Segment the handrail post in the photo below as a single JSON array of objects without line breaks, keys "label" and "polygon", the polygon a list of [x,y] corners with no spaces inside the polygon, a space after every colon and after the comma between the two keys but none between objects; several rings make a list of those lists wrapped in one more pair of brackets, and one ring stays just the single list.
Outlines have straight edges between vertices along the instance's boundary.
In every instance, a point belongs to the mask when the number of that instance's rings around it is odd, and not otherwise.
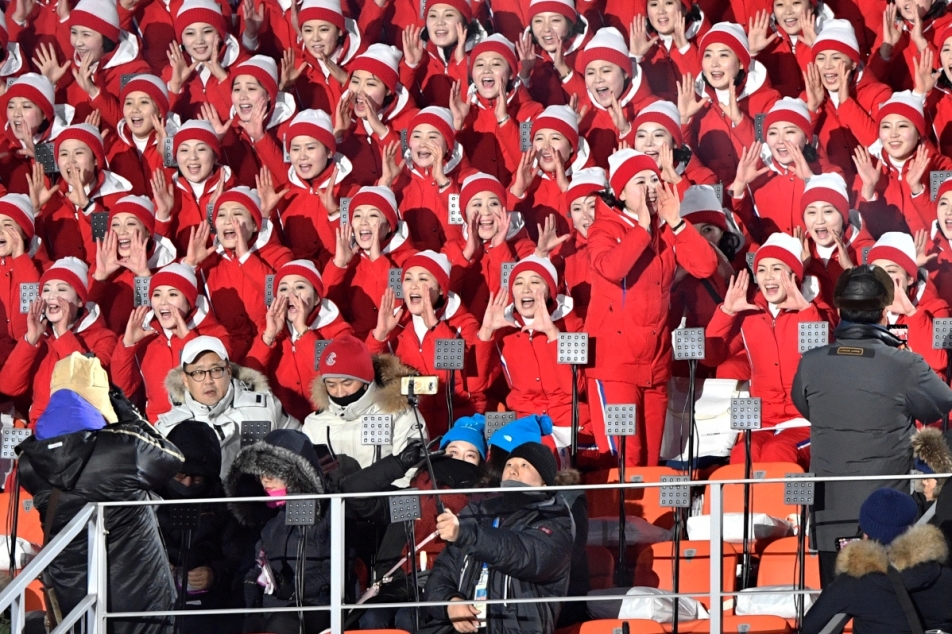
[{"label": "handrail post", "polygon": [[89,630],[90,634],[106,634],[106,617],[108,601],[107,595],[108,577],[107,545],[105,524],[106,507],[97,503],[95,515],[95,556],[94,565],[96,581],[95,587],[96,599],[94,613],[94,622]]},{"label": "handrail post", "polygon": [[722,484],[715,482],[710,482],[711,500],[710,515],[710,634],[721,634],[722,630],[723,612],[722,598],[723,586],[723,555],[722,551],[723,505],[723,491]]},{"label": "handrail post", "polygon": [[11,634],[20,634],[24,631],[25,625],[25,589],[16,597],[10,607],[11,613]]},{"label": "handrail post", "polygon": [[331,554],[330,571],[330,605],[331,631],[337,633],[343,631],[343,616],[342,612],[343,594],[345,583],[344,574],[345,570],[344,563],[345,556],[344,543],[344,524],[343,499],[334,495],[330,500],[330,525],[331,531],[330,550]]}]

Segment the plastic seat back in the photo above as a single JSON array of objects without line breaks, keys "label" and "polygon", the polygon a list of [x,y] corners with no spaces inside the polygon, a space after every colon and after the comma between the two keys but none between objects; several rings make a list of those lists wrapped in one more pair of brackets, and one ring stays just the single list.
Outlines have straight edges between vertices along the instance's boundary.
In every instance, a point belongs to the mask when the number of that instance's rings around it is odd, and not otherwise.
[{"label": "plastic seat back", "polygon": [[[660,488],[631,490],[626,493],[626,512],[630,515],[638,516],[653,524],[667,528],[673,527],[673,515],[671,509],[660,505]],[[589,517],[618,517],[618,490],[587,491]],[[626,467],[626,482],[660,482],[663,475],[678,475],[679,472],[667,467]],[[619,469],[609,469],[590,473],[584,477],[584,484],[602,484],[619,482]]]}]

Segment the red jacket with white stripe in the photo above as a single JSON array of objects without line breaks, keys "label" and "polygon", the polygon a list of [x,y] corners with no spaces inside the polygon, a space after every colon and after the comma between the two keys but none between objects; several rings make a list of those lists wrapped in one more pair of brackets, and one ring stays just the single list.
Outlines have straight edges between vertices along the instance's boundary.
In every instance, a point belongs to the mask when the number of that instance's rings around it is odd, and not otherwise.
[{"label": "red jacket with white stripe", "polygon": [[665,384],[670,376],[672,353],[668,310],[676,270],[679,265],[696,277],[707,278],[717,269],[717,256],[708,242],[688,223],[676,234],[656,217],[652,217],[650,233],[625,213],[599,203],[594,224],[589,228],[589,256],[596,274],[592,281],[592,295],[585,328],[594,339],[596,366],[588,371],[588,377],[604,380],[623,380],[644,388]]},{"label": "red jacket with white stripe", "polygon": [[321,340],[332,340],[344,335],[353,335],[353,330],[343,318],[337,306],[329,300],[323,299],[306,332],[299,335],[288,326],[277,335],[271,346],[267,346],[261,336],[257,336],[245,359],[245,365],[266,374],[274,394],[290,415],[302,421],[315,410],[309,399],[311,384],[318,373],[315,355],[315,344]]},{"label": "red jacket with white stripe", "polygon": [[[0,258],[0,368],[19,340],[27,333],[27,315],[20,312],[20,285],[24,283],[38,283],[42,272],[36,261],[27,252],[16,258],[8,257]],[[0,391],[6,391],[1,387]]]},{"label": "red jacket with white stripe", "polygon": [[211,198],[216,189],[219,179],[225,178],[224,187],[226,191],[235,185],[230,167],[223,166],[214,170],[207,180],[198,188],[201,192],[197,199],[191,183],[179,174],[174,174],[171,180],[174,188],[175,205],[168,222],[156,221],[155,230],[157,234],[170,238],[178,253],[187,253],[191,229],[208,220],[208,208],[211,202]]},{"label": "red jacket with white stripe", "polygon": [[887,312],[888,323],[908,326],[908,345],[911,350],[923,357],[933,370],[943,377],[948,361],[948,353],[945,349],[937,350],[933,348],[933,320],[937,318],[947,318],[952,316],[952,310],[946,300],[940,297],[934,284],[928,279],[919,279],[909,288],[909,297],[916,310],[914,316],[897,315]]},{"label": "red jacket with white stripe", "polygon": [[32,404],[30,410],[30,427],[34,425],[45,409],[50,397],[50,384],[55,363],[75,352],[94,354],[108,372],[112,353],[117,341],[116,335],[107,329],[95,304],[89,301],[79,320],[72,328],[59,337],[53,334],[52,327],[48,327],[35,345],[31,345],[24,336],[20,338],[0,372],[3,377],[3,393],[12,396],[20,396],[32,391]]},{"label": "red jacket with white stripe", "polygon": [[400,141],[400,131],[407,129],[411,120],[419,111],[408,90],[400,85],[393,103],[378,113],[382,122],[388,129],[386,136],[378,137],[363,120],[356,119],[351,127],[342,136],[342,140],[338,145],[338,151],[351,161],[353,168],[353,178],[357,186],[368,186],[375,185],[382,174],[382,150],[391,143]]},{"label": "red jacket with white stripe", "polygon": [[[531,240],[538,240],[538,226],[543,224],[548,215],[556,218],[558,235],[563,235],[571,231],[568,218],[564,212],[567,211],[565,197],[554,175],[538,169],[537,175],[530,184],[522,199],[517,199],[509,192],[508,194],[510,209],[518,210],[522,215]],[[571,162],[565,169],[566,178],[571,181],[573,175],[582,169],[594,166],[590,153],[590,147],[584,138],[580,138],[577,152],[570,158]]]},{"label": "red jacket with white stripe", "polygon": [[196,307],[186,319],[189,332],[184,339],[173,332],[162,329],[151,310],[144,320],[157,335],[144,338],[136,346],[126,347],[120,337],[111,356],[110,369],[112,381],[128,395],[134,395],[144,384],[146,404],[145,411],[147,419],[154,423],[160,415],[171,410],[172,406],[165,385],[166,378],[171,370],[180,366],[182,351],[187,343],[198,336],[210,336],[220,338],[230,357],[234,356],[233,341],[228,329],[221,325],[210,310],[208,299],[199,294]]}]

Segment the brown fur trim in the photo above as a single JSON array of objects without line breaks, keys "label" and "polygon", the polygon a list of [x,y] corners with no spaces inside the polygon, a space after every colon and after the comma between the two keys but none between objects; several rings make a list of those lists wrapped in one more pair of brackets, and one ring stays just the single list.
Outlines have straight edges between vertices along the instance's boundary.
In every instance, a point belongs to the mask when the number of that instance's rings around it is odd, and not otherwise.
[{"label": "brown fur trim", "polygon": [[[255,370],[233,363],[230,363],[233,378],[244,384],[250,391],[259,392],[266,392],[270,391],[269,383],[265,375]],[[183,403],[186,389],[184,370],[180,367],[175,367],[167,374],[164,384],[172,402],[178,404]]]},{"label": "brown fur trim", "polygon": [[901,571],[926,562],[946,562],[948,555],[948,547],[942,532],[938,527],[928,524],[924,524],[913,527],[892,542],[888,548],[889,559],[897,569]]},{"label": "brown fur trim", "polygon": [[[378,389],[376,398],[376,402],[383,413],[398,413],[407,409],[407,399],[400,393],[401,383],[400,379],[405,376],[415,376],[420,373],[413,368],[402,363],[397,356],[389,354],[380,354],[373,357],[375,380]],[[323,380],[322,375],[317,375],[311,385],[311,402],[317,411],[323,411],[329,406],[329,400]]]},{"label": "brown fur trim", "polygon": [[859,578],[869,574],[876,573],[886,574],[889,562],[886,548],[877,542],[869,540],[851,542],[838,555],[836,561],[836,574],[847,574],[852,577]]},{"label": "brown fur trim", "polygon": [[580,472],[575,469],[565,469],[557,473],[555,481],[555,486],[562,486],[575,485],[581,482]]}]

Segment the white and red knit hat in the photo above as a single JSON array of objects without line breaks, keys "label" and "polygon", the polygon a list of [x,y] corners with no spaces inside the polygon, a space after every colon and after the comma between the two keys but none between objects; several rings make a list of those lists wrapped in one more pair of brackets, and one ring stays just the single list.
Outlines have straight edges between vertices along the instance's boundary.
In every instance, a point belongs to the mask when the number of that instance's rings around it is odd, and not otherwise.
[{"label": "white and red knit hat", "polygon": [[443,4],[447,5],[457,10],[462,16],[466,23],[473,21],[473,14],[471,5],[468,0],[426,0],[425,5],[427,10],[436,5]]},{"label": "white and red knit hat", "polygon": [[47,122],[52,123],[55,118],[55,89],[49,79],[42,75],[35,73],[27,73],[14,80],[4,95],[4,106],[14,97],[24,98],[34,103],[43,113]]},{"label": "white and red knit hat", "polygon": [[664,126],[667,131],[672,135],[675,147],[680,147],[683,143],[683,139],[679,112],[677,106],[667,101],[656,101],[643,109],[638,113],[633,123],[634,130],[637,130],[642,124],[650,122]]},{"label": "white and red knit hat", "polygon": [[763,123],[764,134],[773,125],[779,122],[786,122],[794,124],[803,131],[809,143],[813,136],[813,126],[811,122],[811,115],[805,102],[798,98],[784,97],[773,105],[765,116]]},{"label": "white and red knit hat", "polygon": [[721,202],[712,186],[708,185],[692,185],[685,192],[681,204],[680,212],[683,219],[694,225],[707,224],[716,226],[725,232],[731,231],[728,221]]},{"label": "white and red knit hat", "polygon": [[623,149],[615,152],[608,157],[609,167],[609,178],[612,190],[616,196],[620,196],[628,182],[637,174],[645,170],[649,170],[660,176],[660,171],[654,159],[647,155],[632,149]]},{"label": "white and red knit hat", "polygon": [[578,57],[575,67],[576,72],[584,74],[587,67],[592,61],[606,61],[618,65],[627,75],[632,76],[633,61],[629,56],[629,49],[622,33],[613,27],[605,27],[598,30],[593,37],[584,47]]},{"label": "white and red knit hat", "polygon": [[597,167],[593,167],[580,170],[574,173],[568,188],[565,194],[564,199],[570,204],[575,200],[579,198],[585,198],[608,188],[608,179],[607,174],[603,168]]},{"label": "white and red knit hat", "polygon": [[56,261],[42,276],[39,283],[41,288],[50,281],[63,281],[70,285],[77,293],[81,301],[85,304],[88,296],[88,265],[77,257],[69,256]]},{"label": "white and red knit hat", "polygon": [[830,203],[843,216],[844,224],[848,224],[850,211],[848,189],[845,181],[839,173],[824,173],[810,178],[806,183],[800,202],[800,209],[801,217],[808,205],[818,202]]},{"label": "white and red knit hat", "polygon": [[856,63],[860,63],[860,49],[853,25],[848,20],[840,19],[833,19],[824,21],[821,32],[817,36],[812,48],[814,61],[816,56],[825,51],[835,51],[845,54]]},{"label": "white and red knit hat", "polygon": [[136,76],[128,82],[122,89],[120,93],[120,104],[124,103],[126,98],[131,92],[141,91],[148,95],[156,105],[162,117],[167,115],[169,108],[169,97],[167,85],[159,77],[149,74],[142,74]]},{"label": "white and red knit hat", "polygon": [[749,68],[751,61],[748,39],[743,27],[739,24],[727,22],[722,22],[715,25],[705,34],[701,40],[699,49],[702,55],[706,48],[712,44],[723,44],[732,50],[739,59],[741,68],[745,70]]},{"label": "white and red knit hat", "polygon": [[26,237],[26,242],[29,243],[35,235],[35,212],[29,196],[21,194],[15,194],[9,193],[0,197],[0,214],[10,217],[21,229]]},{"label": "white and red knit hat", "polygon": [[289,275],[296,275],[304,278],[313,286],[318,297],[324,297],[324,286],[321,274],[311,260],[300,259],[288,262],[279,268],[275,275],[273,282],[273,288],[276,290],[283,278]]},{"label": "white and red knit hat", "polygon": [[453,122],[453,116],[451,111],[447,108],[435,106],[430,106],[421,110],[412,118],[408,127],[408,134],[412,134],[413,130],[418,126],[423,124],[427,124],[436,128],[444,138],[447,147],[451,152],[455,145],[456,133]]},{"label": "white and red knit hat", "polygon": [[756,251],[753,266],[755,272],[760,261],[765,258],[774,258],[787,265],[798,279],[802,278],[804,267],[801,259],[802,245],[799,239],[788,234],[779,232],[770,235],[760,248]]},{"label": "white and red knit hat", "polygon": [[867,263],[871,264],[878,260],[887,260],[897,263],[911,278],[916,278],[918,274],[918,267],[916,261],[916,250],[914,241],[912,236],[903,232],[887,232],[881,236],[867,254]]},{"label": "white and red knit hat", "polygon": [[403,266],[403,270],[407,272],[410,268],[417,267],[424,268],[434,279],[438,284],[443,295],[449,293],[451,264],[447,256],[443,254],[430,250],[425,250],[417,253],[406,260]]},{"label": "white and red knit hat", "polygon": [[371,73],[382,81],[391,93],[395,93],[399,80],[399,63],[403,56],[399,49],[393,46],[378,43],[370,45],[364,53],[355,57],[348,67],[348,71],[351,75],[354,71],[361,70]]},{"label": "white and red knit hat", "polygon": [[339,378],[354,379],[368,384],[375,381],[375,372],[371,354],[365,343],[352,335],[347,334],[336,338],[326,346],[320,358],[318,371],[321,378]]},{"label": "white and red knit hat", "polygon": [[555,267],[548,258],[542,258],[534,255],[530,255],[517,263],[510,272],[508,289],[511,295],[516,277],[521,273],[527,271],[531,271],[539,274],[546,283],[549,291],[549,299],[555,299],[558,295],[558,275]]},{"label": "white and red knit hat", "polygon": [[278,91],[278,72],[277,65],[274,59],[261,55],[256,55],[239,64],[235,67],[230,75],[233,79],[243,75],[249,75],[255,78],[261,85],[269,95],[271,106],[273,108]]},{"label": "white and red knit hat", "polygon": [[877,126],[879,126],[885,117],[891,114],[897,114],[911,121],[919,133],[920,137],[925,135],[926,128],[923,99],[910,91],[895,92],[887,101],[880,104],[876,119]]},{"label": "white and red knit hat", "polygon": [[574,23],[579,19],[574,0],[531,0],[529,6],[527,20],[531,22],[532,17],[541,13],[556,13],[564,16]]},{"label": "white and red knit hat", "polygon": [[496,53],[505,59],[509,65],[511,73],[516,74],[519,69],[519,63],[517,53],[514,45],[504,36],[498,33],[486,37],[474,46],[469,56],[471,69],[476,59],[483,53]]},{"label": "white and red knit hat", "polygon": [[150,279],[149,290],[150,297],[158,286],[170,286],[180,291],[187,299],[190,307],[195,308],[198,294],[198,284],[194,269],[182,263],[172,263],[158,270]]},{"label": "white and red knit hat", "polygon": [[213,0],[184,0],[176,15],[173,24],[177,40],[181,43],[183,31],[192,24],[203,23],[211,25],[218,33],[222,41],[228,36],[228,26],[218,3]]},{"label": "white and red knit hat", "polygon": [[496,195],[505,209],[507,201],[505,189],[501,182],[493,176],[482,172],[476,172],[465,178],[461,186],[459,206],[464,213],[469,203],[473,197],[482,192],[490,192]]},{"label": "white and red knit hat", "polygon": [[69,14],[69,25],[83,27],[97,32],[114,43],[118,43],[121,30],[116,1],[104,0],[81,0]]},{"label": "white and red knit hat", "polygon": [[539,130],[546,129],[555,130],[567,138],[575,151],[578,151],[579,137],[577,114],[569,106],[559,105],[549,106],[533,120],[531,132],[533,138]]},{"label": "white and red knit hat", "polygon": [[214,129],[210,123],[203,120],[193,119],[184,123],[175,134],[173,138],[173,153],[177,153],[180,145],[184,142],[196,141],[204,143],[210,146],[214,153],[219,157],[221,156],[221,148],[220,141]]},{"label": "white and red knit hat", "polygon": [[940,184],[935,198],[936,205],[943,195],[952,191],[952,177],[945,180]]},{"label": "white and red knit hat", "polygon": [[292,120],[286,136],[286,141],[288,148],[294,138],[300,136],[306,136],[313,137],[326,147],[329,154],[333,155],[336,151],[336,140],[330,116],[322,110],[315,109],[301,110]]},{"label": "white and red knit hat", "polygon": [[305,0],[298,12],[298,22],[302,27],[307,21],[318,20],[326,22],[334,25],[342,32],[345,28],[345,20],[342,9],[340,0]]},{"label": "white and red knit hat", "polygon": [[151,237],[154,231],[155,225],[155,207],[151,200],[143,196],[128,195],[119,199],[110,209],[108,218],[110,222],[118,213],[126,213],[131,214],[141,221],[145,227],[147,233],[146,238]]},{"label": "white and red knit hat", "polygon": [[378,209],[383,213],[389,224],[392,230],[395,230],[400,220],[400,217],[396,199],[392,190],[388,187],[376,186],[364,186],[359,189],[355,195],[351,198],[350,208],[352,212],[362,205],[367,205]]},{"label": "white and red knit hat", "polygon": [[248,210],[258,229],[262,227],[263,218],[261,210],[261,202],[256,190],[250,188],[245,186],[238,186],[224,192],[218,199],[215,204],[213,212],[213,223],[217,218],[221,205],[227,202],[233,202],[242,205]]},{"label": "white and red knit hat", "polygon": [[103,170],[107,169],[108,165],[105,154],[103,140],[99,129],[92,125],[84,123],[69,126],[63,129],[56,138],[54,142],[54,153],[58,156],[61,145],[64,141],[71,140],[76,140],[86,144],[93,153],[96,159],[98,169]]}]

